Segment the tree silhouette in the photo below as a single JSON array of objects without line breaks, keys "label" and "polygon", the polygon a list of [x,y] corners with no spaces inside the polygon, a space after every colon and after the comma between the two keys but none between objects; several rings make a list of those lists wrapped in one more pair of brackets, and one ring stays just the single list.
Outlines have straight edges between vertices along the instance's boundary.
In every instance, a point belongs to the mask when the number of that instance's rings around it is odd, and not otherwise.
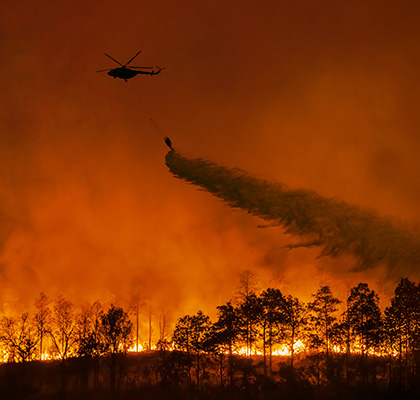
[{"label": "tree silhouette", "polygon": [[34,321],[38,331],[39,343],[39,358],[42,359],[44,351],[44,337],[47,332],[47,328],[51,318],[51,310],[49,307],[50,302],[46,295],[42,292],[41,292],[38,299],[35,300],[34,304],[37,311],[34,317]]},{"label": "tree silhouette", "polygon": [[256,274],[250,270],[246,270],[241,273],[240,278],[240,282],[239,286],[238,295],[239,300],[241,300],[253,294],[256,294],[258,286]]},{"label": "tree silhouette", "polygon": [[268,344],[269,350],[269,365],[270,375],[272,372],[272,347],[279,339],[280,332],[282,331],[281,326],[286,321],[285,306],[285,299],[279,289],[268,288],[259,296],[260,303],[259,309],[255,310],[259,313],[259,323],[262,329],[261,334],[263,342],[263,346],[264,368],[266,368],[266,347]]},{"label": "tree silhouette", "polygon": [[129,304],[129,311],[133,313],[135,317],[135,345],[136,351],[139,351],[140,346],[139,345],[139,317],[140,307],[144,305],[145,303],[140,304],[140,295],[137,290],[131,294]]},{"label": "tree silhouette", "polygon": [[[231,387],[233,386],[233,349],[237,341],[240,334],[240,322],[237,308],[233,307],[232,303],[230,301],[224,305],[218,306],[218,320],[213,325],[211,333],[211,339],[216,352],[222,356],[226,351],[228,354],[228,374]],[[220,368],[224,368],[222,364]],[[222,385],[223,387],[223,382],[221,377]]]},{"label": "tree silhouette", "polygon": [[32,329],[31,328],[28,313],[23,313],[20,318],[7,317],[3,317],[0,322],[0,341],[5,345],[8,355],[9,360],[21,362],[31,361],[33,359],[37,341]]},{"label": "tree silhouette", "polygon": [[51,319],[51,323],[47,331],[49,334],[56,352],[61,360],[65,360],[74,349],[74,345],[77,341],[76,330],[76,322],[74,312],[73,304],[62,296],[59,296],[54,303]]},{"label": "tree silhouette", "polygon": [[93,360],[93,371],[94,375],[93,377],[94,387],[98,389],[99,383],[99,359],[105,352],[105,345],[103,341],[101,330],[101,318],[103,315],[103,310],[102,306],[98,301],[89,306],[84,307],[77,316],[77,335],[78,339],[77,348],[77,353],[79,357]]},{"label": "tree silhouette", "polygon": [[372,289],[371,291],[366,283],[359,283],[357,286],[352,288],[347,301],[347,309],[349,325],[353,340],[353,343],[359,343],[362,355],[366,355],[371,347],[377,347],[380,341],[381,317],[381,313],[379,307],[379,299],[377,294]]},{"label": "tree silhouette", "polygon": [[[381,313],[379,307],[379,299],[376,293],[368,287],[367,283],[360,283],[355,287],[353,287],[347,300],[347,321],[350,334],[350,341],[353,345],[354,350],[361,352],[361,358],[359,368],[361,378],[364,383],[368,379],[367,368],[367,359],[368,353],[371,348],[378,349],[381,341],[381,332],[382,324]],[[375,368],[375,362],[372,367]]]},{"label": "tree silhouette", "polygon": [[200,381],[201,367],[200,363],[201,359],[201,353],[204,349],[205,341],[210,328],[211,323],[209,316],[205,315],[200,309],[196,315],[192,316],[192,340],[191,342],[193,351],[196,353],[196,372],[197,388],[200,389]]},{"label": "tree silhouette", "polygon": [[317,338],[313,343],[318,343],[319,339],[323,343],[326,352],[327,370],[329,370],[330,339],[330,334],[332,326],[336,319],[334,313],[338,310],[337,306],[340,302],[340,300],[334,297],[332,294],[329,286],[322,286],[315,295],[313,293],[314,301],[309,303],[308,307],[312,314],[311,319],[314,325]]},{"label": "tree silhouette", "polygon": [[132,330],[132,324],[127,313],[122,308],[111,305],[107,312],[102,315],[100,319],[101,321],[101,333],[105,351],[109,356],[110,377],[111,389],[114,393],[117,390],[116,381],[118,354],[122,353],[126,353],[132,342],[131,336]]},{"label": "tree silhouette", "polygon": [[[83,398],[89,396],[89,384],[95,390],[101,389],[101,383],[109,383],[113,395],[123,398],[130,398],[139,394],[136,390],[146,384],[150,390],[156,390],[165,397],[165,390],[174,390],[174,397],[214,397],[211,392],[219,383],[221,397],[240,397],[265,398],[287,397],[302,383],[306,388],[299,397],[312,391],[311,385],[321,385],[314,391],[321,396],[333,398],[344,377],[356,396],[373,398],[391,396],[416,398],[420,388],[420,290],[417,284],[404,277],[396,286],[394,295],[382,318],[379,306],[379,297],[365,282],[352,287],[346,299],[346,308],[337,321],[336,315],[340,301],[334,297],[328,286],[321,286],[307,306],[292,295],[284,296],[279,289],[267,288],[258,295],[253,289],[252,274],[247,273],[243,282],[241,296],[235,306],[231,301],[217,307],[217,321],[212,325],[209,317],[201,311],[178,319],[173,333],[172,342],[166,340],[168,324],[167,315],[163,310],[155,329],[159,322],[160,342],[157,349],[169,351],[149,351],[145,354],[137,353],[129,356],[125,354],[136,337],[129,316],[122,308],[112,305],[105,310],[99,302],[76,308],[61,295],[50,306],[47,297],[42,292],[34,303],[36,311],[33,319],[26,313],[12,317],[0,316],[0,349],[3,362],[0,366],[0,392],[7,398],[27,398],[12,396],[6,389],[18,383],[42,397],[44,389],[49,397],[64,397],[68,392],[84,390]],[[278,358],[279,364],[274,363],[273,350],[277,343],[288,347],[291,359]],[[46,351],[47,337],[51,348],[48,353],[57,360],[50,363],[30,362]],[[304,344],[303,355],[296,360],[295,349],[297,340]],[[195,393],[185,393],[186,383]],[[241,351],[246,344],[248,351],[246,357]],[[61,371],[62,386],[56,385]],[[268,376],[268,355],[270,355],[270,376]],[[151,392],[149,398],[160,397]],[[388,396],[386,387],[392,391]]]},{"label": "tree silhouette", "polygon": [[316,384],[319,386],[321,382],[321,365],[320,348],[325,345],[324,341],[321,339],[319,334],[310,330],[306,336],[306,343],[308,350],[316,352],[314,356],[307,357],[314,360],[315,372],[314,376],[315,374]]},{"label": "tree silhouette", "polygon": [[167,312],[163,309],[162,308],[159,318],[159,334],[158,349],[163,350],[165,350],[168,346],[167,334],[168,322],[168,312]]},{"label": "tree silhouette", "polygon": [[350,326],[348,322],[348,314],[346,310],[342,314],[339,322],[335,322],[332,326],[330,332],[330,342],[339,353],[345,353],[345,364],[346,378],[346,382],[349,383],[349,366],[351,350],[350,345],[350,337],[351,339],[350,330]]},{"label": "tree silhouette", "polygon": [[191,383],[191,372],[190,368],[191,364],[191,354],[195,354],[196,366],[196,379],[197,389],[200,389],[200,382],[201,366],[200,364],[202,352],[204,350],[211,324],[209,317],[199,310],[196,315],[191,316],[187,315],[179,319],[175,327],[173,338],[174,345],[179,349],[187,352],[188,360],[188,369],[189,383]]},{"label": "tree silhouette", "polygon": [[192,339],[192,324],[190,315],[186,315],[186,316],[179,318],[175,326],[174,333],[173,331],[172,341],[174,344],[175,349],[185,352],[187,357],[186,362],[187,375],[188,381],[188,385],[191,386],[191,355],[192,347],[191,343]]},{"label": "tree silhouette", "polygon": [[240,320],[242,323],[242,336],[245,342],[247,355],[251,354],[252,346],[256,339],[257,334],[256,327],[257,318],[259,311],[259,306],[256,294],[257,286],[257,281],[255,273],[249,270],[245,270],[240,277],[240,284],[237,297]]},{"label": "tree silhouette", "polygon": [[418,285],[406,278],[401,279],[395,290],[394,296],[391,300],[391,305],[385,309],[385,317],[386,335],[392,350],[397,351],[399,356],[399,386],[407,385],[409,366],[413,361],[414,352],[420,350],[419,345],[420,319],[420,297]]},{"label": "tree silhouette", "polygon": [[76,330],[78,338],[78,345],[77,352],[79,356],[93,358],[104,354],[106,350],[101,330],[101,319],[104,314],[102,306],[99,302],[95,302],[90,306],[86,306],[82,308],[76,319],[77,325]]},{"label": "tree silhouette", "polygon": [[47,330],[52,342],[55,353],[56,353],[61,361],[61,396],[65,397],[67,390],[67,378],[66,359],[74,352],[77,341],[76,328],[76,322],[73,304],[62,296],[60,296],[55,300],[51,317],[51,322]]},{"label": "tree silhouette", "polygon": [[252,352],[252,348],[258,337],[258,322],[261,315],[261,304],[258,297],[253,293],[243,299],[243,300],[238,306],[238,312],[240,327],[241,336],[246,344],[246,354],[251,356]]},{"label": "tree silhouette", "polygon": [[294,348],[297,341],[300,337],[303,329],[307,323],[307,309],[305,305],[296,298],[289,295],[284,299],[283,311],[284,325],[285,327],[284,334],[289,350],[290,354],[291,365],[292,369],[294,365]]}]

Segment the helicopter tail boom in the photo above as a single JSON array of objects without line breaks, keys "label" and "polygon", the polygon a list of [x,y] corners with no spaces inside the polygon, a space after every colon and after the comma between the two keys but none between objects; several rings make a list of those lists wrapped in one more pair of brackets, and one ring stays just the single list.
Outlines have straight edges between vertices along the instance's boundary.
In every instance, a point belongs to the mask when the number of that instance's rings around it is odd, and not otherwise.
[{"label": "helicopter tail boom", "polygon": [[152,74],[150,75],[156,75],[160,73],[164,68],[165,70],[165,67],[159,68],[161,67],[156,66],[157,70],[158,71],[152,71]]}]

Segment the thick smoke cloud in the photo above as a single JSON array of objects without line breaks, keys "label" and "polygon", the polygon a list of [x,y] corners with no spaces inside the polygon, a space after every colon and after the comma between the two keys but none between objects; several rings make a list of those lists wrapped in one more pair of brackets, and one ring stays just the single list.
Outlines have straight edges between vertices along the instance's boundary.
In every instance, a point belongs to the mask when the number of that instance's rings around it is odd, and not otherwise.
[{"label": "thick smoke cloud", "polygon": [[378,215],[372,211],[365,210],[338,200],[323,197],[313,191],[301,189],[291,189],[284,185],[253,177],[244,171],[236,168],[230,169],[201,158],[191,159],[173,150],[166,155],[166,163],[173,175],[205,190],[224,201],[229,207],[241,209],[251,214],[284,227],[286,233],[303,237],[303,243],[290,245],[289,248],[317,246],[321,247],[321,255],[334,257],[344,254],[352,254],[357,261],[356,269],[363,269],[375,266],[379,263],[385,263],[391,273],[398,265],[404,265],[408,270],[420,262],[420,236],[416,230],[399,221]]}]

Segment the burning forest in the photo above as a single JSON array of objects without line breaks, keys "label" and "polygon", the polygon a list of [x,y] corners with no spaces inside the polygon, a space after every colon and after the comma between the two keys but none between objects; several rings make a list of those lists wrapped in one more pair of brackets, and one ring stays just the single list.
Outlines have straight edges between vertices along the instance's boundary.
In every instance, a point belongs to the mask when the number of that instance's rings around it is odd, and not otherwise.
[{"label": "burning forest", "polygon": [[[338,382],[358,395],[413,394],[419,391],[417,366],[420,349],[420,285],[407,278],[400,279],[387,306],[381,308],[379,295],[364,282],[350,288],[346,297],[336,297],[329,285],[321,285],[315,293],[308,293],[309,301],[304,301],[297,295],[274,286],[259,290],[255,272],[247,270],[241,276],[238,290],[226,303],[217,305],[214,319],[203,310],[208,305],[196,303],[197,312],[175,317],[172,323],[164,309],[158,314],[152,311],[152,305],[137,293],[126,306],[97,302],[80,306],[61,295],[52,300],[43,293],[34,301],[32,311],[0,317],[0,388],[8,397],[42,399],[46,394],[79,398],[95,396],[116,398],[121,395],[135,398],[147,392],[151,399],[175,393],[181,399],[194,395],[209,396],[217,390],[222,398],[230,398],[233,392],[238,398],[245,398],[249,390],[257,396],[266,394],[261,382],[270,383],[275,394],[283,395],[299,386],[298,398],[322,396],[324,392],[337,395],[334,384]],[[302,241],[288,245],[290,251],[298,247],[320,247],[320,257],[338,257],[343,253],[352,255],[357,263],[352,269],[366,270],[378,264],[386,265],[389,277],[402,268],[409,272],[418,261],[420,245],[418,232],[402,223],[336,200],[325,198],[312,191],[291,189],[284,185],[252,177],[244,171],[222,167],[207,160],[187,158],[171,148],[166,157],[166,163],[172,174],[222,199],[229,207],[241,209],[275,226],[282,226],[286,234],[299,237]],[[48,375],[56,377],[49,382]]]},{"label": "burning forest", "polygon": [[407,279],[401,279],[388,306],[381,312],[378,294],[363,282],[352,288],[347,298],[338,299],[328,286],[321,286],[308,303],[272,287],[259,291],[256,274],[248,270],[242,273],[237,294],[224,304],[217,306],[217,318],[213,321],[202,311],[179,317],[171,330],[163,328],[163,321],[159,319],[160,336],[152,341],[138,337],[139,314],[136,308],[124,308],[113,305],[105,306],[97,302],[82,307],[76,306],[61,296],[54,300],[41,293],[34,303],[35,310],[32,315],[26,312],[18,317],[0,317],[0,350],[3,358],[0,367],[0,389],[5,398],[24,398],[43,399],[47,395],[71,398],[112,397],[136,398],[142,395],[152,399],[176,393],[181,400],[195,394],[205,398],[216,390],[222,398],[245,398],[250,390],[256,397],[265,393],[263,382],[270,382],[273,392],[283,396],[291,390],[297,390],[295,398],[318,397],[325,393],[336,394],[335,383],[352,390],[355,395],[410,394],[418,393],[419,374],[416,367],[420,350],[420,285]]},{"label": "burning forest", "polygon": [[[391,299],[385,298],[381,308],[379,294],[365,282],[359,283],[336,297],[329,285],[321,284],[316,293],[306,293],[306,302],[297,294],[272,285],[260,290],[255,272],[248,270],[242,273],[237,293],[231,292],[229,301],[217,305],[212,317],[207,312],[209,303],[194,301],[196,313],[174,314],[175,309],[156,311],[147,297],[151,292],[140,280],[131,287],[138,290],[129,302],[113,301],[77,305],[63,295],[51,298],[41,292],[30,311],[6,312],[0,316],[0,389],[10,398],[32,398],[36,400],[51,396],[74,398],[109,398],[145,396],[152,399],[177,393],[179,399],[197,396],[208,398],[218,392],[221,398],[246,398],[249,392],[263,397],[269,384],[274,394],[281,396],[298,389],[297,398],[322,398],[324,394],[337,395],[337,382],[357,396],[405,394],[412,395],[419,392],[420,316],[420,285],[407,278],[400,278]],[[291,252],[298,248],[320,248],[318,256],[333,259],[345,254],[354,257],[353,271],[367,271],[378,265],[385,265],[385,280],[397,276],[403,271],[409,276],[420,260],[420,237],[416,228],[398,220],[302,189],[290,189],[286,185],[256,178],[241,170],[222,167],[208,160],[187,158],[172,148],[166,155],[166,164],[173,175],[219,198],[231,208],[242,210],[268,223],[267,227],[282,226],[282,234],[295,240],[286,247]]]}]

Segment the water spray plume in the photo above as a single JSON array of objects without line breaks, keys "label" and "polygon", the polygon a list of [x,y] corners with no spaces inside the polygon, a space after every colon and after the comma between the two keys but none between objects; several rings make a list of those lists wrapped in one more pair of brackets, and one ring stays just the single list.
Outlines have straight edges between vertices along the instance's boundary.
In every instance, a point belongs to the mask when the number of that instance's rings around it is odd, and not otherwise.
[{"label": "water spray plume", "polygon": [[245,171],[235,168],[227,168],[201,158],[188,158],[173,149],[166,156],[166,164],[173,175],[205,190],[224,201],[229,207],[242,209],[275,225],[282,226],[287,234],[303,237],[304,242],[288,246],[289,248],[319,246],[321,250],[320,256],[336,257],[342,254],[352,254],[357,261],[356,269],[365,269],[383,263],[387,265],[390,272],[403,265],[405,273],[420,263],[420,236],[419,231],[402,222],[388,217],[380,216],[373,212],[334,199],[322,197],[314,191],[301,189],[292,189],[283,184],[268,181],[251,176]]}]

